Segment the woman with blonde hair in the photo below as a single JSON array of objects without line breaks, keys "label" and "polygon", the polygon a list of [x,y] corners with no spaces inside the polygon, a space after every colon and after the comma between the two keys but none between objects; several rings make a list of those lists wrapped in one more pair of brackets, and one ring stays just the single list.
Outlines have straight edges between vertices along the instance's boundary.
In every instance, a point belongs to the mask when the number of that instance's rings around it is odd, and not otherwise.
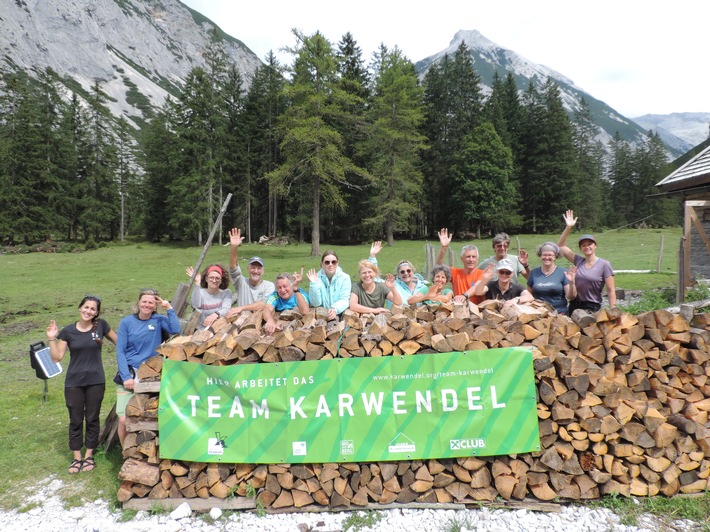
[{"label": "woman with blonde hair", "polygon": [[[169,301],[162,299],[156,290],[145,288],[140,291],[138,300],[134,306],[134,313],[122,319],[119,325],[117,336],[116,353],[118,372],[114,380],[117,385],[116,413],[119,419],[118,434],[122,444],[126,436],[125,417],[126,405],[132,396],[136,381],[136,371],[143,362],[157,354],[156,349],[164,340],[163,336],[181,333],[179,320]],[[167,311],[167,316],[161,315],[157,313],[158,305]]]},{"label": "woman with blonde hair", "polygon": [[350,310],[361,313],[365,313],[380,314],[388,311],[385,307],[385,301],[389,301],[395,305],[402,305],[402,300],[401,296],[395,288],[395,278],[391,273],[386,274],[384,282],[376,282],[376,278],[379,277],[379,269],[375,264],[368,260],[361,260],[358,265],[359,271],[360,281],[353,283],[350,298]]},{"label": "woman with blonde hair", "polygon": [[542,265],[531,270],[527,284],[530,292],[535,299],[546,302],[552,306],[559,314],[568,314],[568,300],[573,300],[577,295],[575,283],[576,268],[573,264],[569,269],[559,268],[555,263],[556,259],[560,257],[561,251],[558,245],[553,242],[546,242],[538,247],[537,254],[541,258]]}]

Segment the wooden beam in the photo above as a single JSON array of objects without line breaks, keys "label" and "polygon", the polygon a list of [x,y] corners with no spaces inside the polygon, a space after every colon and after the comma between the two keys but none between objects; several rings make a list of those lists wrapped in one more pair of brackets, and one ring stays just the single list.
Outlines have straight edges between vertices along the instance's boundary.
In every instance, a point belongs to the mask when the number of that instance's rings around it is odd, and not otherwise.
[{"label": "wooden beam", "polygon": [[690,213],[691,219],[699,235],[705,246],[707,252],[710,256],[710,240],[707,235],[702,224],[693,208],[691,208]]},{"label": "wooden beam", "polygon": [[690,200],[685,202],[686,207],[687,206],[694,207],[710,207],[710,201],[704,200]]}]

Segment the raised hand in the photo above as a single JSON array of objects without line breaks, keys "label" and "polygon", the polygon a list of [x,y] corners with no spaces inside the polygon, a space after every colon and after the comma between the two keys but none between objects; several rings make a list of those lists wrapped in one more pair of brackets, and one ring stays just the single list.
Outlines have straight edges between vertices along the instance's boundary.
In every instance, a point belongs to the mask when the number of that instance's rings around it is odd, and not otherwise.
[{"label": "raised hand", "polygon": [[172,307],[170,301],[163,299],[158,296],[155,296],[156,302],[159,306],[160,305],[163,309],[168,310]]},{"label": "raised hand", "polygon": [[[186,269],[186,273],[188,277],[192,278],[192,276],[195,272],[194,273],[194,268],[190,266],[189,265]],[[195,276],[194,283],[199,286],[201,279],[201,274],[198,272]]]},{"label": "raised hand", "polygon": [[237,228],[232,228],[229,232],[230,241],[230,245],[237,247],[243,243],[244,237],[241,236],[241,230]]},{"label": "raised hand", "polygon": [[295,292],[298,288],[299,283],[302,281],[303,277],[304,268],[302,267],[299,274],[296,270],[293,274],[294,281],[293,284],[293,288]]},{"label": "raised hand", "polygon": [[572,265],[568,269],[565,273],[565,275],[569,283],[572,284],[575,282],[576,274],[577,270],[576,266]]},{"label": "raised hand", "polygon": [[443,228],[437,233],[442,247],[445,247],[449,245],[454,235],[454,233],[449,234],[447,228]]},{"label": "raised hand", "polygon": [[319,280],[316,269],[309,269],[307,273],[308,278],[311,283],[317,282]]},{"label": "raised hand", "polygon": [[523,248],[521,248],[518,255],[518,259],[520,263],[523,267],[527,267],[529,263],[529,256],[527,251]]},{"label": "raised hand", "polygon": [[382,249],[382,242],[380,241],[374,241],[371,245],[369,256],[370,258],[374,258]]},{"label": "raised hand", "polygon": [[58,328],[55,320],[51,320],[49,325],[47,328],[46,333],[49,340],[53,340],[56,339],[58,332]]},{"label": "raised hand", "polygon": [[492,280],[495,274],[495,269],[496,267],[494,263],[490,263],[487,267],[483,272],[482,277],[482,282],[487,283]]},{"label": "raised hand", "polygon": [[577,220],[578,219],[574,217],[573,210],[567,210],[565,214],[563,216],[566,226],[572,228],[576,224]]},{"label": "raised hand", "polygon": [[389,287],[390,289],[394,290],[395,288],[395,277],[391,273],[387,273],[385,277],[385,285]]}]

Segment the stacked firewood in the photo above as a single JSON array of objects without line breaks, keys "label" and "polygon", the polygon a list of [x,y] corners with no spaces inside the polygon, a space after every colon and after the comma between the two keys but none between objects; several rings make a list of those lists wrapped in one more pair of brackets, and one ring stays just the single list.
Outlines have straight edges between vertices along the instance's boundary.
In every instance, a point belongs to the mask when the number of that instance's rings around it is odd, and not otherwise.
[{"label": "stacked firewood", "polygon": [[254,496],[264,508],[285,509],[315,505],[325,507],[365,507],[371,504],[410,503],[467,503],[496,499],[592,499],[608,493],[643,496],[704,492],[710,476],[710,382],[710,314],[695,315],[691,324],[680,315],[661,310],[635,316],[611,308],[576,321],[551,313],[545,304],[517,305],[502,310],[496,302],[486,302],[473,312],[466,306],[452,304],[396,310],[388,315],[360,315],[346,311],[340,320],[329,322],[323,309],[312,309],[306,316],[286,311],[280,317],[281,331],[269,337],[261,334],[262,314],[246,312],[230,320],[217,320],[210,329],[173,339],[158,349],[165,358],[217,365],[461,351],[514,346],[534,346],[541,452],[510,456],[368,463],[270,465],[189,463],[158,459],[157,406],[162,357],[156,357],[139,369],[142,393],[137,393],[127,408],[129,435],[123,447],[126,460],[119,476],[123,481],[118,496],[122,502],[136,496],[158,499]]}]

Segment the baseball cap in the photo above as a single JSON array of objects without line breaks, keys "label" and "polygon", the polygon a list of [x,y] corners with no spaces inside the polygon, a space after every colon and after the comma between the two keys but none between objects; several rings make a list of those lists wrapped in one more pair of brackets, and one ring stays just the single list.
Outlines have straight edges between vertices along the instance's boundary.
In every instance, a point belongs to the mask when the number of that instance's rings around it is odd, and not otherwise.
[{"label": "baseball cap", "polygon": [[263,267],[264,266],[264,262],[262,258],[258,256],[254,256],[249,259],[249,264],[256,263],[262,266]]},{"label": "baseball cap", "polygon": [[508,270],[512,272],[516,271],[512,263],[509,259],[501,259],[497,264],[496,270],[498,271],[503,270]]},{"label": "baseball cap", "polygon": [[578,242],[580,246],[584,240],[589,240],[593,242],[595,244],[597,244],[595,237],[591,234],[584,234],[579,238]]}]

